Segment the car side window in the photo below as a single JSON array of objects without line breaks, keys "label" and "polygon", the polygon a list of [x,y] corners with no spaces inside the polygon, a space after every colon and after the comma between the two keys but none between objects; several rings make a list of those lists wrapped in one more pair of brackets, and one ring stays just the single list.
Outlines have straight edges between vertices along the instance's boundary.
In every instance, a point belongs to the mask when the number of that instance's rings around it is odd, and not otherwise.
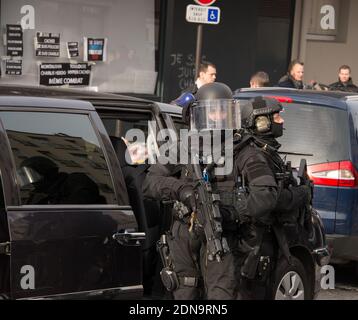
[{"label": "car side window", "polygon": [[358,145],[358,103],[357,101],[353,101],[348,104],[350,104],[352,117],[354,128],[353,127],[356,142]]},{"label": "car side window", "polygon": [[16,167],[16,174],[22,205],[47,204],[115,204],[116,200],[112,182],[104,154],[88,115],[77,114],[35,112],[17,112],[7,111],[0,113],[1,120],[6,130]]},{"label": "car side window", "polygon": [[[131,164],[141,164],[146,163],[150,154],[157,153],[158,148],[156,140],[156,136],[158,131],[158,126],[150,113],[125,113],[117,113],[114,115],[110,115],[100,114],[102,120],[108,134],[111,138],[121,138],[125,143],[131,159]],[[148,147],[153,149],[148,151]]]}]

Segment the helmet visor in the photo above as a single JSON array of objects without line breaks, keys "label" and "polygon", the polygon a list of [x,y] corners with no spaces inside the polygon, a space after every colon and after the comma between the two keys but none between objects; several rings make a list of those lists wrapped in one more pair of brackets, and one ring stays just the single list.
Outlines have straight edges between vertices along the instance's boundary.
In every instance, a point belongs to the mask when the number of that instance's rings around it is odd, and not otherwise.
[{"label": "helmet visor", "polygon": [[205,130],[222,130],[241,129],[241,115],[239,103],[238,101],[230,100],[225,100],[221,99],[219,100],[202,100],[197,102],[195,106],[191,110],[191,130],[196,130],[200,131]]}]

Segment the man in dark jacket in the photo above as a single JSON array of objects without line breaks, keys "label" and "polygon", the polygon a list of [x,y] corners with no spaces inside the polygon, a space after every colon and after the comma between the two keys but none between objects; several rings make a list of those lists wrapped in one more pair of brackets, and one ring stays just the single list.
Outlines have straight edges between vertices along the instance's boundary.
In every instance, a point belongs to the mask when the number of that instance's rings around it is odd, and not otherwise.
[{"label": "man in dark jacket", "polygon": [[185,89],[183,92],[189,92],[193,94],[194,95],[196,94],[199,88],[206,84],[215,82],[216,78],[217,70],[216,72],[216,67],[213,63],[209,62],[202,62],[199,67],[198,74],[199,72],[198,77],[195,81],[194,85],[191,86]]},{"label": "man in dark jacket", "polygon": [[198,91],[203,85],[215,82],[216,78],[216,67],[213,63],[209,62],[202,62],[199,66],[199,71],[198,69],[199,74],[197,79],[196,79],[194,84],[182,91],[181,95],[171,102],[171,104],[180,105],[183,109],[182,113],[184,118],[188,119],[189,115],[189,106],[193,101],[196,97]]},{"label": "man in dark jacket", "polygon": [[347,65],[342,65],[339,69],[339,81],[331,84],[329,87],[330,90],[342,91],[349,92],[358,92],[358,88],[355,84],[354,86],[351,76],[351,70],[349,66]]},{"label": "man in dark jacket", "polygon": [[304,71],[304,64],[298,60],[294,60],[290,63],[287,74],[280,79],[277,85],[279,87],[283,87],[299,89],[304,89],[303,79]]}]

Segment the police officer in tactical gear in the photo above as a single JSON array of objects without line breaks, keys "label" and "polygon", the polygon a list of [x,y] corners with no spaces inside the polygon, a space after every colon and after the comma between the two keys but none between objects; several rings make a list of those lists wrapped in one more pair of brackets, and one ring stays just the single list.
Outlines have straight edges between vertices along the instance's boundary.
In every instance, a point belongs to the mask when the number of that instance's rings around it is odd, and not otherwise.
[{"label": "police officer in tactical gear", "polygon": [[[238,154],[237,168],[240,173],[241,195],[240,201],[241,207],[239,212],[242,216],[239,234],[239,247],[245,258],[241,263],[240,273],[242,277],[241,282],[245,283],[249,280],[255,279],[260,262],[263,258],[261,249],[265,244],[266,239],[273,239],[264,236],[272,229],[280,251],[287,259],[289,263],[291,258],[288,245],[282,226],[287,225],[296,226],[300,212],[310,197],[311,191],[308,186],[298,186],[296,181],[291,174],[291,172],[278,153],[280,146],[276,139],[283,134],[283,120],[280,114],[282,107],[280,103],[274,99],[261,97],[257,97],[248,104],[242,106],[241,110],[243,131],[240,139],[235,142],[234,152]],[[240,290],[245,297],[244,290]]]},{"label": "police officer in tactical gear", "polygon": [[[238,224],[238,214],[233,205],[234,189],[234,179],[228,180],[227,176],[216,176],[212,170],[205,171],[202,146],[191,152],[191,158],[199,157],[200,166],[203,176],[211,185],[212,193],[219,204],[220,225],[223,231],[218,235],[218,240],[222,249],[215,258],[207,247],[208,240],[204,231],[205,222],[200,220],[195,214],[204,201],[199,202],[194,183],[194,173],[190,165],[174,164],[164,166],[159,164],[153,165],[149,170],[143,186],[144,195],[152,198],[177,201],[174,207],[172,224],[169,232],[162,236],[159,246],[164,266],[161,275],[164,283],[168,290],[172,291],[175,299],[237,299],[237,279],[236,275],[237,265],[236,255]],[[240,129],[241,121],[239,105],[233,100],[231,89],[224,84],[215,82],[201,87],[196,94],[197,102],[184,111],[183,120],[192,125],[190,129],[212,133],[216,130],[235,129]]]},{"label": "police officer in tactical gear", "polygon": [[[292,212],[296,210],[304,203],[310,195],[310,189],[306,186],[296,186],[295,179],[281,183],[283,175],[286,171],[285,165],[278,152],[280,146],[276,138],[283,136],[283,125],[284,121],[280,114],[283,109],[282,106],[276,99],[263,97],[256,97],[251,104],[246,104],[241,108],[242,120],[242,126],[247,130],[237,147],[242,149],[241,155],[243,156],[245,149],[250,150],[255,150],[256,153],[260,153],[260,157],[267,162],[269,168],[273,175],[269,174],[265,177],[265,183],[275,191],[267,199],[271,198],[275,192],[278,200],[273,208],[277,217],[279,212],[280,219],[292,219]],[[257,173],[268,173],[267,169],[262,171],[258,169],[253,165],[256,169],[245,175],[246,169],[242,168],[243,176],[249,184],[252,177],[256,177]],[[260,216],[264,219],[272,219],[272,217],[266,217],[266,215],[256,213],[257,209],[252,208],[248,200],[249,211],[251,216]],[[250,167],[251,160],[244,158],[244,162]],[[274,177],[275,183],[272,182],[271,176]],[[258,160],[257,164],[261,163]]]}]

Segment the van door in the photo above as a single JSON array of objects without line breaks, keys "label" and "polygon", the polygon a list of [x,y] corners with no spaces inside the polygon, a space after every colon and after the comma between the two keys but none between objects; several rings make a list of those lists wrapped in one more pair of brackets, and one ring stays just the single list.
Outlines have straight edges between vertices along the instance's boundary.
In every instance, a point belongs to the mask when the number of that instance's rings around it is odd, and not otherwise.
[{"label": "van door", "polygon": [[104,143],[107,148],[110,143],[103,127],[94,129],[95,115],[82,111],[72,112],[61,110],[54,112],[45,112],[39,109],[18,112],[19,108],[15,110],[0,111],[0,116],[3,127],[6,131],[8,148],[12,155],[10,171],[15,185],[13,192],[16,196],[6,205],[11,243],[11,298],[22,298],[76,294],[95,295],[104,291],[110,293],[130,291],[135,295],[141,293],[141,254],[139,245],[130,246],[120,244],[111,237],[117,232],[128,232],[137,228],[136,221],[128,202],[120,169],[114,166],[114,149],[109,149],[110,154],[104,151]]}]

